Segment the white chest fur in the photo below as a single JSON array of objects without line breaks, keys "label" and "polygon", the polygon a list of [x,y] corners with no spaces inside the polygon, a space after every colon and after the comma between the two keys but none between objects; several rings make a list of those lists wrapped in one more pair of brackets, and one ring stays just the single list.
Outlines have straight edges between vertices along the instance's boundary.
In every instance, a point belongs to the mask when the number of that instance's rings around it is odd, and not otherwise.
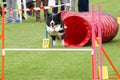
[{"label": "white chest fur", "polygon": [[62,35],[62,34],[58,32],[61,30],[62,30],[64,29],[60,27],[62,26],[58,24],[59,25],[55,25],[54,28],[51,26],[47,26],[47,30],[50,35]]}]

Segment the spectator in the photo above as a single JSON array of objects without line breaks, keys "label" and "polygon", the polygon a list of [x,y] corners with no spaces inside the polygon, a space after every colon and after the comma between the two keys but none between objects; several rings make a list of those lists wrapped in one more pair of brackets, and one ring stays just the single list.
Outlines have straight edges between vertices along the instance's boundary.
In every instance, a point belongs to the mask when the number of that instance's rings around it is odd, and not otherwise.
[{"label": "spectator", "polygon": [[[16,17],[16,11],[13,10],[16,10],[16,6],[17,0],[6,0],[7,4],[7,9],[8,11],[6,13],[6,17],[7,19],[11,17],[13,18],[13,21],[15,21]],[[11,16],[11,9],[13,13]]]},{"label": "spectator", "polygon": [[81,12],[88,12],[89,10],[89,0],[78,0],[78,11]]},{"label": "spectator", "polygon": [[[26,4],[27,8],[33,8],[34,6],[34,1],[32,0],[26,0]],[[27,14],[31,16],[32,15],[33,15],[32,11],[27,11]]]},{"label": "spectator", "polygon": [[[71,4],[70,4],[71,6],[66,6],[65,5],[65,10],[68,11],[70,10],[70,7],[71,7],[71,11],[75,11],[75,8],[76,4],[75,6],[76,0],[71,0],[71,2]],[[68,3],[70,3],[70,1],[70,0],[65,0],[65,4]]]},{"label": "spectator", "polygon": [[[53,8],[52,12],[55,13],[59,12],[58,11],[58,7],[54,7],[56,8]],[[60,1],[56,0],[55,1],[55,5],[58,5],[58,2]],[[61,6],[61,11],[64,10],[64,6]],[[63,3],[64,5],[64,0],[60,0],[62,5]]]},{"label": "spectator", "polygon": [[[43,4],[43,6],[48,6],[48,0],[36,0],[36,7],[40,7],[41,5],[42,2]],[[37,10],[36,13],[36,22],[40,22],[41,21],[40,14],[40,10]],[[46,20],[46,15],[48,11],[46,8],[44,11],[44,20]]]}]

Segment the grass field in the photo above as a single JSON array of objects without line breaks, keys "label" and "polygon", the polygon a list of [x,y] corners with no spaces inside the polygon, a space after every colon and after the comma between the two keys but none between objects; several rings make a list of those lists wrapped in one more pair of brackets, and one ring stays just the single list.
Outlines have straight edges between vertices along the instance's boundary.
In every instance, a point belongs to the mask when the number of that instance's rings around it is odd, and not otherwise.
[{"label": "grass field", "polygon": [[[47,52],[42,52],[36,51],[38,52],[32,51],[8,51],[6,52],[5,61],[5,80],[91,80],[91,56],[90,52],[69,52],[71,51],[63,52],[64,51],[58,52],[54,51],[50,52],[46,51]],[[42,22],[39,23],[35,22],[35,17],[28,17],[28,21],[24,20],[23,23],[6,23],[5,26],[5,48],[41,48],[42,46],[42,41],[44,37],[45,39],[45,23],[43,20],[43,11],[41,16],[42,18]],[[117,35],[112,41],[108,43],[104,43],[103,46],[107,52],[114,64],[120,73],[120,51],[119,53],[120,47],[120,30]],[[109,3],[108,0],[91,0],[90,3],[90,8],[91,10],[91,5],[94,4],[97,12],[97,5],[101,4],[102,10],[103,12],[108,13],[112,15],[113,15],[116,19],[119,14],[120,16],[120,9],[119,0],[109,0]],[[116,75],[104,56],[103,57],[103,65],[104,65],[108,67],[109,75]],[[85,46],[82,48],[90,48],[90,46]],[[1,63],[1,54],[0,56],[0,65]],[[0,69],[0,76],[1,74],[1,68]],[[58,48],[62,46],[57,46]],[[0,25],[1,27],[1,22]],[[0,31],[1,33],[1,28]]]}]

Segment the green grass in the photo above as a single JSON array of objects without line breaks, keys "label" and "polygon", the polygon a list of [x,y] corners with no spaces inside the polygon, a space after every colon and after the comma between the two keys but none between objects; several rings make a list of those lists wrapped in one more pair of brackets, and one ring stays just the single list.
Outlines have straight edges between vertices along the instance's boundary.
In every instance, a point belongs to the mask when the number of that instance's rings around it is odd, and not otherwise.
[{"label": "green grass", "polygon": [[[60,51],[62,52],[57,52],[55,51],[51,52],[45,51],[47,52],[31,51],[8,51],[6,52],[5,61],[5,80],[91,80],[91,54],[88,52],[72,52],[68,51],[66,52]],[[5,26],[5,48],[41,48],[42,46],[42,39],[45,38],[45,23],[43,20],[43,11],[42,13],[42,22],[39,23],[35,22],[35,17],[28,17],[28,19],[26,22],[24,19],[23,23],[6,23]],[[108,43],[104,43],[103,46],[107,52],[114,64],[120,73],[120,66],[119,62],[120,62],[119,56],[120,56],[119,52],[120,46],[120,31],[117,36],[110,42]],[[120,14],[119,1],[120,0],[114,0],[116,1],[111,0],[107,1],[99,0],[91,0],[90,3],[90,8],[91,10],[91,5],[94,4],[97,12],[97,5],[100,4],[103,12],[108,13],[115,17],[116,19],[119,14]],[[109,75],[116,75],[109,64],[104,56],[103,57],[103,65],[107,66],[108,67]],[[90,46],[85,46],[82,48],[90,48]],[[1,58],[0,59],[0,65],[1,63]],[[0,76],[1,74],[1,69],[0,70]],[[58,48],[61,46],[57,46]],[[0,31],[1,33],[1,28]],[[1,22],[0,24],[1,26]],[[0,43],[1,45],[1,41]]]}]

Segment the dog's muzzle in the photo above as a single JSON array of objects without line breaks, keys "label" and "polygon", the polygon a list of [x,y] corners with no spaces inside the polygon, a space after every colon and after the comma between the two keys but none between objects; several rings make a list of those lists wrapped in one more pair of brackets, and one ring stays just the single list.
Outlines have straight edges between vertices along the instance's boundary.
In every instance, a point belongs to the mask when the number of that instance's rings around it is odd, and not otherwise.
[{"label": "dog's muzzle", "polygon": [[55,28],[55,23],[54,23],[49,24],[53,27],[51,28]]}]

